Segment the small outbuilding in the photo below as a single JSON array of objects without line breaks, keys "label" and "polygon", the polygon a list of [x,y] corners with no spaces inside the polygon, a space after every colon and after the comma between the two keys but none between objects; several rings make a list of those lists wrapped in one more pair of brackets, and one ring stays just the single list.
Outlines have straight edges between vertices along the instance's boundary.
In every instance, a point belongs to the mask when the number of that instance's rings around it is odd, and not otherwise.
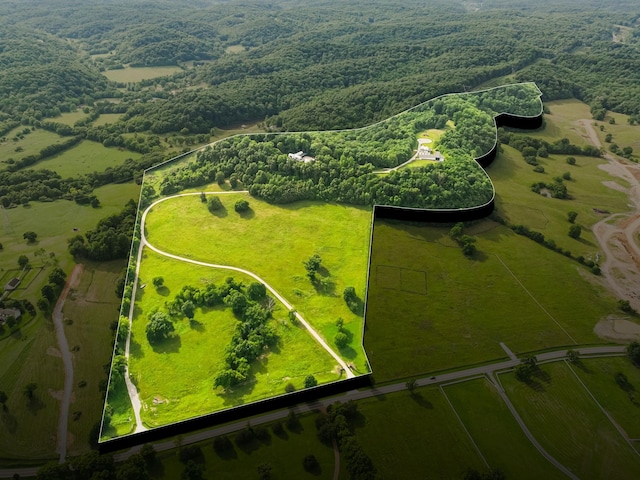
[{"label": "small outbuilding", "polygon": [[9,308],[7,309],[0,309],[0,325],[5,324],[9,318],[12,318],[17,321],[21,317],[21,313],[19,309],[13,308]]},{"label": "small outbuilding", "polygon": [[7,284],[5,284],[4,290],[7,291],[12,291],[16,289],[19,285],[21,280],[17,277],[12,278]]}]

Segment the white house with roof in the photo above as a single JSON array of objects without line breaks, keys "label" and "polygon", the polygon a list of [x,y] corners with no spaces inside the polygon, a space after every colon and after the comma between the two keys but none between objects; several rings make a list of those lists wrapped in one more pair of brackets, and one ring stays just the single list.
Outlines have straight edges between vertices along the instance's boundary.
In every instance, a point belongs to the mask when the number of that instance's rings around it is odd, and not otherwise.
[{"label": "white house with roof", "polygon": [[300,151],[296,153],[289,153],[287,157],[293,160],[308,163],[315,161],[315,158],[305,154],[303,151]]}]

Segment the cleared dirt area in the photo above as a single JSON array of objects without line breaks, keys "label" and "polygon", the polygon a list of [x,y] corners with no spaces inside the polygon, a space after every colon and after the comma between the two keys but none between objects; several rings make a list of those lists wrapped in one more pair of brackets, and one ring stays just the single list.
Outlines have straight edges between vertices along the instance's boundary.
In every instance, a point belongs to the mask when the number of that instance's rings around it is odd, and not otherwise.
[{"label": "cleared dirt area", "polygon": [[[629,212],[608,214],[593,226],[592,230],[604,254],[600,265],[603,278],[618,298],[629,301],[633,308],[640,311],[640,248],[637,241],[640,228],[640,165],[626,161],[605,151],[603,156],[609,162],[599,167],[604,171],[627,182],[631,187],[625,188],[616,183],[615,189],[624,191],[629,197]],[[608,318],[598,323],[594,330],[600,336],[611,340],[624,341],[640,339],[640,326],[628,320]],[[593,120],[583,119],[576,123],[585,130],[583,137],[599,149],[602,145],[593,126]],[[610,182],[606,181],[602,183],[609,186]]]}]

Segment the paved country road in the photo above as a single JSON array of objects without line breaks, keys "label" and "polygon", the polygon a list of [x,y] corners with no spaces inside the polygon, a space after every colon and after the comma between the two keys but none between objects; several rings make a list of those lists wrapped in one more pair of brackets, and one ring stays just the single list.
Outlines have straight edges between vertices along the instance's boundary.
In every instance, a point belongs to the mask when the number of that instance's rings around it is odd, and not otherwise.
[{"label": "paved country road", "polygon": [[[400,382],[393,384],[359,390],[353,390],[340,395],[298,405],[291,409],[297,413],[304,413],[324,408],[338,401],[343,403],[352,400],[359,400],[407,390],[407,382]],[[422,378],[416,381],[416,386],[423,386],[449,383],[486,375],[490,378],[497,372],[510,369],[519,364],[520,360],[509,360]],[[252,425],[259,425],[286,418],[289,414],[290,409],[284,409],[271,412],[251,418],[190,434],[182,437],[182,444],[185,445],[236,432],[246,427],[248,421]],[[625,354],[626,346],[602,346],[592,347],[574,348],[584,358]],[[542,363],[565,360],[568,349],[561,349],[536,355],[537,363]],[[37,467],[0,470],[0,478],[10,478],[15,473],[25,476],[34,476],[37,471]],[[140,450],[141,446],[137,446],[114,455],[115,460],[119,462],[125,460]],[[175,448],[176,444],[173,439],[153,444],[156,451],[165,451]],[[578,478],[569,471],[568,477],[573,478]]]}]

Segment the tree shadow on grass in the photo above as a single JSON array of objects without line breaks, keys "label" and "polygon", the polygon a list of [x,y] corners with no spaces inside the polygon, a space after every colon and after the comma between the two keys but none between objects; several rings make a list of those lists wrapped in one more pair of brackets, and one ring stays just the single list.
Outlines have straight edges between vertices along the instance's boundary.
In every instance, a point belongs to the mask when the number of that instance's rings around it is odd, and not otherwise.
[{"label": "tree shadow on grass", "polygon": [[152,345],[153,351],[157,353],[179,353],[181,346],[181,337],[178,335],[172,335],[162,341]]},{"label": "tree shadow on grass", "polygon": [[255,213],[253,209],[249,207],[246,211],[238,212],[240,217],[246,220],[249,220],[254,218],[255,217]]},{"label": "tree shadow on grass", "polygon": [[135,358],[140,358],[144,357],[144,353],[142,349],[141,344],[136,341],[135,340],[133,335],[131,336],[130,347],[130,355]]},{"label": "tree shadow on grass", "polygon": [[348,345],[347,346],[340,348],[339,351],[341,356],[349,360],[353,360],[357,357],[357,353],[355,349]]},{"label": "tree shadow on grass", "polygon": [[216,450],[214,446],[214,450],[218,456],[222,459],[228,461],[235,460],[239,457],[232,442],[230,445],[226,447],[226,448],[222,450],[217,449]]},{"label": "tree shadow on grass", "polygon": [[170,293],[170,289],[164,285],[161,286],[157,288],[156,287],[156,292],[160,295],[164,297],[167,297]]},{"label": "tree shadow on grass", "polygon": [[551,376],[545,371],[539,368],[537,368],[532,372],[532,377],[535,377],[536,380],[544,384],[549,385],[551,384],[552,380]]},{"label": "tree shadow on grass", "polygon": [[579,359],[575,360],[577,361],[571,362],[571,365],[575,366],[581,370],[585,373],[590,374],[594,372],[583,362]]},{"label": "tree shadow on grass", "polygon": [[152,478],[164,478],[165,470],[163,462],[159,459],[155,459],[152,463],[148,465],[148,471]]},{"label": "tree shadow on grass", "polygon": [[418,404],[420,406],[427,409],[433,409],[433,404],[427,399],[419,392],[413,392],[410,396],[414,402]]},{"label": "tree shadow on grass", "polygon": [[336,293],[336,283],[330,280],[328,276],[317,276],[312,280],[312,284],[317,294],[327,296],[333,297],[337,296]]},{"label": "tree shadow on grass", "polygon": [[221,207],[210,213],[213,215],[219,218],[224,218],[228,216],[228,212],[227,208],[222,205]]},{"label": "tree shadow on grass", "polygon": [[17,420],[15,416],[7,410],[5,410],[0,413],[0,419],[5,428],[10,434],[14,434],[17,430]]},{"label": "tree shadow on grass", "polygon": [[190,328],[196,331],[201,333],[205,332],[205,328],[204,324],[194,319],[190,319],[189,322]]},{"label": "tree shadow on grass", "polygon": [[29,410],[33,415],[37,415],[38,412],[46,407],[45,403],[37,396],[35,394],[27,403],[27,407]]}]

